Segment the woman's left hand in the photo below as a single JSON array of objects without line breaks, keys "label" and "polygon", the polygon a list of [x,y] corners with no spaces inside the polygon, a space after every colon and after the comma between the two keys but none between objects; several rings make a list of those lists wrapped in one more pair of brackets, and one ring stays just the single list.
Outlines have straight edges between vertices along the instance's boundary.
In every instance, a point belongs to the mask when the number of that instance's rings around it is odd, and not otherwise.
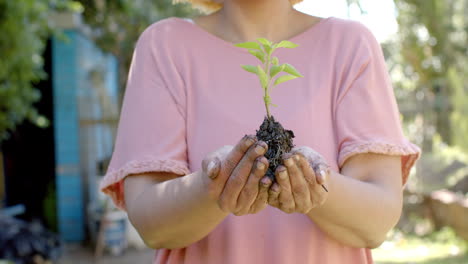
[{"label": "woman's left hand", "polygon": [[268,203],[272,206],[277,208],[289,214],[294,212],[306,214],[313,208],[323,205],[326,200],[328,195],[327,184],[327,179],[330,173],[329,167],[324,159],[319,153],[308,147],[298,147],[283,156],[283,162],[284,166],[279,165],[276,171],[276,182],[271,187],[269,191],[269,196]]}]

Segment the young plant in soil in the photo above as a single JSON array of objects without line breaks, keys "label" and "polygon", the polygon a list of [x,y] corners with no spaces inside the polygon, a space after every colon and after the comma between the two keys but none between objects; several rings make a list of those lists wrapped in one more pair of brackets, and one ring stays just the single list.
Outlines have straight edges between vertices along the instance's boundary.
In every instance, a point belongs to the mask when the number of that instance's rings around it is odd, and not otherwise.
[{"label": "young plant in soil", "polygon": [[256,131],[256,137],[268,144],[268,150],[265,156],[269,161],[269,167],[266,174],[270,179],[275,180],[275,170],[282,162],[282,155],[291,151],[294,146],[293,141],[294,135],[293,131],[285,129],[270,113],[270,106],[276,106],[271,101],[270,92],[273,87],[285,82],[299,77],[303,77],[293,66],[287,63],[280,64],[278,58],[273,56],[273,52],[279,48],[296,48],[298,45],[289,41],[282,41],[278,43],[274,43],[264,38],[260,38],[255,42],[245,42],[234,45],[238,47],[247,49],[249,53],[256,57],[261,61],[261,65],[242,65],[243,69],[258,76],[264,95],[263,99],[266,110],[266,116],[258,131]]}]

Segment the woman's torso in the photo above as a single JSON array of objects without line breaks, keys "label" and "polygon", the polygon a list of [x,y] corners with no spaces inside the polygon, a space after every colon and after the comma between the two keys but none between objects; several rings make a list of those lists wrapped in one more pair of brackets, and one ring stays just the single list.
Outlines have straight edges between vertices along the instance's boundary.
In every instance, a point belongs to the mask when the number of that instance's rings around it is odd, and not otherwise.
[{"label": "woman's torso", "polygon": [[[206,154],[225,145],[234,145],[244,134],[255,134],[266,113],[263,101],[263,92],[256,76],[241,69],[240,64],[258,65],[257,59],[243,50],[210,34],[189,21],[177,18],[168,18],[152,26],[157,33],[159,44],[167,59],[162,74],[171,71],[180,81],[171,85],[183,85],[183,89],[173,93],[185,114],[186,136],[190,171],[199,171],[201,161]],[[287,129],[293,130],[296,136],[294,142],[296,146],[309,146],[324,155],[333,170],[338,170],[337,159],[338,148],[334,132],[334,112],[343,74],[349,71],[352,46],[352,30],[358,25],[340,19],[329,18],[289,40],[301,45],[295,49],[279,49],[275,54],[282,63],[291,63],[306,77],[280,84],[271,91],[272,102],[278,106],[271,109],[272,114]],[[369,250],[347,247],[328,237],[307,216],[300,214],[286,214],[272,207],[268,207],[258,214],[243,216],[230,215],[204,239],[184,249],[158,251],[154,263],[267,263],[271,264],[290,263],[319,263],[323,264],[354,263],[372,263]]]}]

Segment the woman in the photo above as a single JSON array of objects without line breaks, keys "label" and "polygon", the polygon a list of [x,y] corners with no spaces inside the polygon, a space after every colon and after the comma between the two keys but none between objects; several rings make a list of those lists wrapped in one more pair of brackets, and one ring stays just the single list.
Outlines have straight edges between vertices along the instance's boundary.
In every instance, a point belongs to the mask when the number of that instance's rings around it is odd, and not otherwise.
[{"label": "woman", "polygon": [[[383,243],[386,233],[398,222],[402,205],[402,186],[419,154],[419,149],[405,139],[402,133],[397,106],[380,47],[371,33],[359,23],[335,18],[321,18],[309,16],[294,10],[292,6],[297,1],[279,0],[225,0],[218,2],[194,1],[194,5],[217,9],[214,13],[191,20],[168,18],[150,26],[141,36],[137,44],[130,72],[112,162],[101,186],[102,190],[111,195],[118,206],[127,210],[130,219],[148,246],[158,249],[154,263],[372,263],[370,249]],[[276,170],[277,184],[264,177],[268,162],[264,156],[268,145],[252,136],[239,137],[255,132],[265,115],[258,79],[240,69],[241,64],[256,64],[256,58],[232,44],[254,40],[262,36],[274,42],[287,39],[300,45],[297,49],[278,50],[276,54],[283,61],[294,65],[304,76],[272,91],[273,102],[279,106],[272,113],[285,127],[294,131],[296,148],[284,157],[284,165]]]}]

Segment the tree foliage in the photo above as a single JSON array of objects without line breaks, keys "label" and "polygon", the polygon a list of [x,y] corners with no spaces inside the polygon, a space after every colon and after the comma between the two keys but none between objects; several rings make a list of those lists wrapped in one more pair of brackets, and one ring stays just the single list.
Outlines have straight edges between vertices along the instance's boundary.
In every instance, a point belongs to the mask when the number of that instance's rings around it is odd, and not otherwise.
[{"label": "tree foliage", "polygon": [[399,31],[392,54],[395,65],[394,69],[398,74],[394,75],[401,104],[405,113],[415,121],[421,136],[420,141],[424,150],[428,151],[432,150],[432,140],[435,135],[439,135],[444,143],[451,145],[458,145],[468,150],[468,144],[465,138],[468,133],[468,108],[466,104],[468,97],[468,62],[467,58],[468,50],[468,2],[461,0],[395,0],[398,13],[397,19],[399,26]]},{"label": "tree foliage", "polygon": [[[383,44],[386,59],[403,119],[406,134],[414,142],[422,147],[423,155],[418,165],[416,177],[411,177],[408,188],[414,191],[430,191],[436,188],[449,188],[468,175],[467,159],[468,145],[466,138],[468,134],[468,51],[468,0],[393,0],[395,4],[399,29],[397,34]],[[365,1],[355,0],[347,0],[349,5],[355,5]]]},{"label": "tree foliage", "polygon": [[12,130],[25,119],[28,119],[34,123],[40,125],[44,123],[44,119],[41,119],[33,105],[40,99],[40,93],[35,89],[33,84],[46,77],[42,68],[43,64],[42,54],[45,44],[45,39],[48,33],[47,14],[49,7],[45,1],[27,0],[18,1],[0,0],[0,112],[0,142],[8,136],[8,131]]},{"label": "tree foliage", "polygon": [[172,16],[183,17],[189,16],[194,11],[186,4],[173,5],[171,0],[160,0],[156,1],[138,0],[77,0],[83,7],[83,16],[87,25],[91,26],[92,30],[92,36],[94,40],[100,48],[115,55],[119,61],[119,66],[120,86],[124,87],[135,43],[143,30],[151,24],[163,18]]},{"label": "tree foliage", "polygon": [[46,126],[48,123],[47,119],[39,115],[34,105],[40,98],[40,92],[33,86],[47,77],[43,69],[44,60],[43,53],[47,39],[52,33],[57,31],[48,20],[51,12],[61,11],[74,12],[82,12],[86,23],[91,27],[92,36],[99,47],[106,51],[113,53],[119,59],[121,84],[125,81],[134,45],[140,33],[149,25],[164,17],[171,16],[187,16],[191,11],[187,5],[172,5],[171,0],[148,1],[144,0],[24,0],[18,1],[0,0],[0,54],[0,142],[8,137],[9,133],[15,129],[17,125],[27,120],[39,126]]},{"label": "tree foliage", "polygon": [[416,176],[412,178],[408,188],[418,191],[431,191],[435,185],[439,188],[449,188],[467,176],[466,152],[468,154],[468,142],[465,138],[468,134],[468,62],[468,2],[464,0],[394,0],[397,8],[397,21],[400,28],[395,39],[386,45],[397,95],[409,134],[423,148],[423,155]]}]

